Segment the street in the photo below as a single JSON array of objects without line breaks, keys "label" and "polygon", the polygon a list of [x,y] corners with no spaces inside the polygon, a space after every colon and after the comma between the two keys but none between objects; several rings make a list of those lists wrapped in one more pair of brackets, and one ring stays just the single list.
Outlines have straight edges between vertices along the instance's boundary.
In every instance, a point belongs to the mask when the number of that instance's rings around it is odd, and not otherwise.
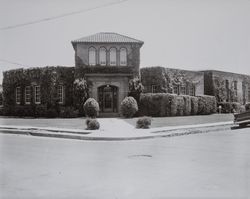
[{"label": "street", "polygon": [[250,128],[240,129],[183,136],[132,141],[87,141],[14,135],[0,134],[0,198],[23,198],[27,199],[48,198],[125,198],[202,198],[250,198]]}]

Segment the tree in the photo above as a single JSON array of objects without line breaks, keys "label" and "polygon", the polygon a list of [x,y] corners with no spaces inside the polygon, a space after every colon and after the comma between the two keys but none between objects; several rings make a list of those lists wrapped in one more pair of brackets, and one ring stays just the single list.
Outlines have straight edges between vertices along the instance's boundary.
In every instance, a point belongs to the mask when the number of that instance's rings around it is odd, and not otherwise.
[{"label": "tree", "polygon": [[89,95],[89,91],[87,81],[83,78],[77,78],[76,80],[75,78],[74,85],[74,89],[75,101],[75,105],[81,110],[85,101],[88,99]]},{"label": "tree", "polygon": [[134,78],[129,81],[129,94],[127,95],[134,97],[136,100],[138,104],[140,99],[140,94],[142,93],[144,88],[139,77],[136,77]]}]

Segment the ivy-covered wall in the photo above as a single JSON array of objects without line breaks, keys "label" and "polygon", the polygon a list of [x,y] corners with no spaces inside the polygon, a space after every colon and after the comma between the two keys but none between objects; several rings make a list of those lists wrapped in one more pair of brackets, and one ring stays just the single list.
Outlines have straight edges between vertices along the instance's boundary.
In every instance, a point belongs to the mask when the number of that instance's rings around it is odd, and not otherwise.
[{"label": "ivy-covered wall", "polygon": [[[48,67],[38,68],[24,69],[10,70],[3,73],[3,93],[4,99],[3,103],[5,107],[21,106],[25,106],[25,93],[24,91],[26,86],[31,86],[31,105],[35,105],[34,100],[34,86],[39,84],[41,91],[41,105],[44,105],[48,107],[54,106],[58,98],[57,93],[57,89],[58,85],[63,85],[64,89],[65,96],[65,100],[63,105],[68,106],[73,105],[73,93],[74,71],[74,67],[64,67],[58,66],[56,67]],[[16,87],[21,87],[21,100],[20,105],[16,105]]]},{"label": "ivy-covered wall", "polygon": [[214,95],[216,98],[218,102],[238,102],[242,104],[244,104],[248,102],[250,102],[250,76],[246,75],[227,72],[211,70],[209,71],[202,71],[204,72],[205,84],[205,94],[210,95]]},{"label": "ivy-covered wall", "polygon": [[[139,76],[140,56],[140,49],[142,45],[143,44],[117,43],[113,43],[109,44],[107,43],[103,44],[99,43],[73,43],[73,45],[75,52],[75,61],[76,71],[80,70],[81,72],[81,68],[87,68],[87,70],[89,70],[88,68],[94,69],[94,68],[103,70],[104,67],[104,72],[106,72],[105,68],[118,68],[118,70],[126,70],[130,72],[135,76]],[[88,49],[93,46],[96,50],[96,66],[94,66],[88,67]],[[104,46],[107,51],[106,58],[107,62],[107,66],[101,66],[99,62],[99,49]],[[115,66],[110,66],[109,61],[110,63],[109,56],[109,51],[112,47],[117,49],[117,65]],[[127,66],[119,66],[120,57],[119,59],[120,48],[126,48],[127,50]]]},{"label": "ivy-covered wall", "polygon": [[[203,73],[201,72],[182,70],[162,67],[158,66],[159,67],[151,67],[141,68],[140,72],[141,76],[141,80],[144,87],[144,92],[148,93],[152,92],[152,85],[154,85],[156,89],[155,92],[162,93],[173,93],[174,86],[177,86],[179,90],[180,87],[184,87],[186,91],[186,95],[190,93],[190,89],[194,88],[195,90],[195,95],[200,95],[204,94],[204,82]],[[179,94],[182,91],[178,90]]]}]

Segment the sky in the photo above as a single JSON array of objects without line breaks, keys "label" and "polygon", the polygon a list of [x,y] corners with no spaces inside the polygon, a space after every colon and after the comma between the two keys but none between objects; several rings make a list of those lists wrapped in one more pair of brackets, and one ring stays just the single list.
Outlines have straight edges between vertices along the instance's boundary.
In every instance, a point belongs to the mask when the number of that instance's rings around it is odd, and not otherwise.
[{"label": "sky", "polygon": [[[0,0],[0,82],[2,82],[2,71],[23,67],[64,66],[74,66],[74,51],[71,44],[72,40],[100,32],[115,32],[144,41],[141,51],[141,67],[152,66],[160,66],[190,70],[205,70],[209,69],[220,70],[250,75],[250,0]],[[53,17],[77,11],[86,10],[81,13],[70,15],[52,20],[43,20]],[[7,27],[42,20],[42,22],[8,29]]]}]

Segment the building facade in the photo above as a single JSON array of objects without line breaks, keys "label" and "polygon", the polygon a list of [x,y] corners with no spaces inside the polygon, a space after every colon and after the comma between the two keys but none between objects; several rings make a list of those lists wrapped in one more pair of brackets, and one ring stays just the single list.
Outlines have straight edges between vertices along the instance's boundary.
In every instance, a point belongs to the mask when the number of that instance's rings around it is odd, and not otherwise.
[{"label": "building facade", "polygon": [[[29,115],[30,112],[49,112],[53,110],[59,111],[72,106],[74,110],[82,107],[81,99],[89,97],[95,98],[99,103],[101,115],[119,114],[121,101],[128,95],[129,89],[129,80],[139,76],[144,87],[144,92],[151,93],[171,93],[179,95],[209,95],[216,96],[218,102],[239,102],[243,104],[250,102],[250,76],[213,70],[207,71],[192,71],[161,67],[152,67],[140,68],[140,50],[143,45],[142,41],[115,33],[104,33],[99,33],[72,41],[72,45],[75,52],[75,66],[71,67],[65,67],[61,66],[21,69],[5,71],[3,75],[3,97],[0,101],[3,101],[4,108],[7,108],[8,115],[20,115],[15,112],[21,112],[21,115]],[[77,93],[76,82],[80,88],[87,85],[88,94],[86,95],[81,91]],[[27,114],[22,114],[27,111]]]},{"label": "building facade", "polygon": [[140,52],[143,42],[126,36],[115,33],[103,33],[99,33],[71,41],[75,52],[75,67],[49,67],[11,70],[4,72],[3,87],[4,103],[6,107],[12,107],[11,113],[15,109],[21,108],[39,107],[42,109],[52,108],[56,106],[65,107],[74,106],[79,103],[79,98],[84,97],[81,95],[76,95],[74,85],[77,82],[86,81],[88,86],[88,96],[96,99],[99,104],[101,113],[107,114],[112,113],[119,113],[120,104],[123,99],[128,95],[129,81],[139,75],[140,59]]},{"label": "building facade", "polygon": [[144,87],[144,92],[151,93],[171,93],[179,95],[193,95],[191,96],[199,95],[203,95],[204,93],[204,77],[203,72],[183,70],[179,69],[175,69],[162,67],[156,66],[158,67],[149,67],[141,68],[141,80]]},{"label": "building facade", "polygon": [[207,71],[203,71],[204,75],[204,93],[207,95],[214,95],[216,98],[218,102],[238,102],[242,104],[246,104],[246,103],[250,102],[250,76],[248,75],[239,74],[227,72],[213,70],[209,70]]},{"label": "building facade", "polygon": [[119,105],[123,99],[128,95],[129,80],[139,75],[140,59],[140,49],[144,42],[129,37],[114,33],[99,33],[97,34],[82,38],[72,41],[72,44],[75,51],[75,78],[80,78],[84,77],[87,81],[89,85],[89,96],[95,98],[99,103],[100,108],[102,113],[107,113],[111,112],[115,113],[119,113]]}]

